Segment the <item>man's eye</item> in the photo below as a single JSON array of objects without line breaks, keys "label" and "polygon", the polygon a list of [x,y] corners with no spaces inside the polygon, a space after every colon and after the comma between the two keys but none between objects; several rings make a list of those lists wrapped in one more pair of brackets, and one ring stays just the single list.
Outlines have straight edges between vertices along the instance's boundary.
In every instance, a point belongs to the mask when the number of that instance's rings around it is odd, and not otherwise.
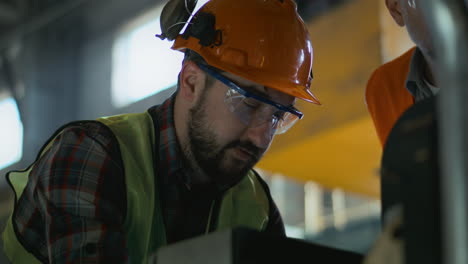
[{"label": "man's eye", "polygon": [[261,103],[256,100],[251,98],[245,98],[243,101],[244,104],[250,108],[255,108],[255,109],[259,107]]}]

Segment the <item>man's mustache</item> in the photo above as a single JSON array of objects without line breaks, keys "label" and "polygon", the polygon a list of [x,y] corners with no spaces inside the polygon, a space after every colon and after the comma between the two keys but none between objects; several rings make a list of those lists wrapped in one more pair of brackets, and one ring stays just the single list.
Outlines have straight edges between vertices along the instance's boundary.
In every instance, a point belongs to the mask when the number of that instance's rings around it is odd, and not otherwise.
[{"label": "man's mustache", "polygon": [[248,141],[242,141],[238,140],[230,143],[225,146],[225,149],[234,148],[240,148],[247,152],[251,155],[256,159],[259,160],[262,155],[265,151],[265,149],[260,148],[254,145],[252,142]]}]

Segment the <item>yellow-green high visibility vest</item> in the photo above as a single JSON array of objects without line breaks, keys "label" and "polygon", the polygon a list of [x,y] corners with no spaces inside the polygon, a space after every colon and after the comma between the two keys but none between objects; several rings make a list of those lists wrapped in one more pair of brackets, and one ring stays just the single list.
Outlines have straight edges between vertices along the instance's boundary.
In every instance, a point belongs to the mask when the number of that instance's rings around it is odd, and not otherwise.
[{"label": "yellow-green high visibility vest", "polygon": [[[127,236],[127,244],[130,263],[147,263],[149,256],[166,243],[165,229],[159,199],[157,177],[155,177],[154,150],[155,138],[159,133],[155,134],[153,120],[148,113],[128,114],[97,119],[110,128],[118,140],[124,167],[127,193],[127,212],[124,229]],[[254,171],[250,171],[238,184],[227,190],[223,196],[216,224],[215,230],[244,226],[259,230],[264,230],[268,224],[269,218],[269,199]],[[12,221],[11,214],[5,229],[2,235],[5,253],[12,263],[19,263],[32,264],[41,262],[22,245],[15,232],[16,227]],[[29,168],[23,171],[11,171],[7,176],[15,192],[17,202],[25,187],[34,162]],[[43,147],[40,156],[52,145],[54,137]]]}]

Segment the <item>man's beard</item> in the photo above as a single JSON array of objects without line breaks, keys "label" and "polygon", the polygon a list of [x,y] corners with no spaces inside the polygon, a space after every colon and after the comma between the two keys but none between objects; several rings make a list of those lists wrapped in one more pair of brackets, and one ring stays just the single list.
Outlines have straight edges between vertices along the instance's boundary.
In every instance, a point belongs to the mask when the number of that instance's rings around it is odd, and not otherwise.
[{"label": "man's beard", "polygon": [[[238,140],[233,141],[223,146],[219,144],[215,133],[211,131],[208,125],[206,114],[206,105],[202,96],[196,106],[190,110],[188,129],[188,134],[189,140],[188,144],[189,150],[185,150],[187,158],[191,157],[196,164],[209,179],[209,180],[219,188],[228,188],[239,182],[243,177],[258,161],[264,151],[249,141],[245,142]],[[246,161],[236,159],[227,155],[228,150],[237,148],[238,147],[246,150],[253,155]]]}]

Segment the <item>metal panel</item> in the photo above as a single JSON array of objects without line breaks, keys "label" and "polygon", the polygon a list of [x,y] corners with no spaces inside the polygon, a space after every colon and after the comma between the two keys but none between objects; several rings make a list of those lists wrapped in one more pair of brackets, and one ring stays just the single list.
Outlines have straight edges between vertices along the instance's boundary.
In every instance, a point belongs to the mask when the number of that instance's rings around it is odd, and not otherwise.
[{"label": "metal panel", "polygon": [[157,264],[184,264],[188,263],[195,264],[255,264],[286,263],[290,264],[299,263],[304,263],[304,260],[310,260],[314,263],[319,264],[323,263],[330,264],[361,264],[363,259],[362,255],[356,253],[319,245],[296,239],[275,236],[264,233],[243,228],[221,231],[212,234],[191,239],[163,247],[157,252]]}]

